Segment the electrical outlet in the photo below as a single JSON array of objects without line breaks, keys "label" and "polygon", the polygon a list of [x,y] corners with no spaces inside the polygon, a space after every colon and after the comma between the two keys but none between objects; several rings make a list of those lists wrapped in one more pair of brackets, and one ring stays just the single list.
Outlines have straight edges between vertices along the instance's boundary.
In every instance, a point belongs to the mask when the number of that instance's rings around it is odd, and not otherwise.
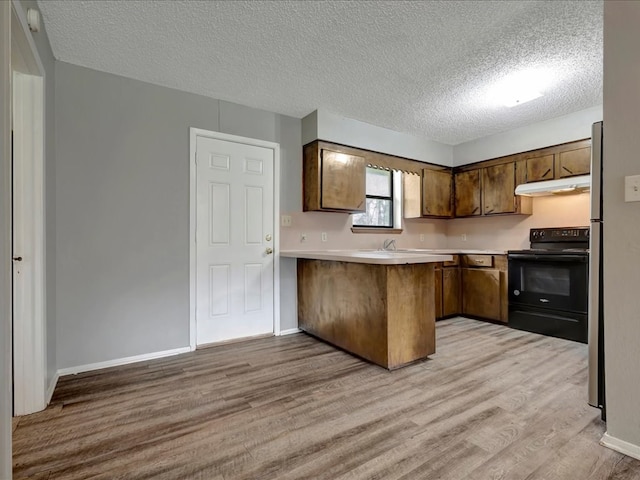
[{"label": "electrical outlet", "polygon": [[300,241],[301,243],[306,242],[307,238],[307,234],[305,233],[301,233],[300,236]]},{"label": "electrical outlet", "polygon": [[327,242],[327,234],[326,232],[322,232],[321,235],[321,241],[323,242]]},{"label": "electrical outlet", "polygon": [[467,240],[467,236],[466,234],[462,234],[461,236],[461,240],[466,242]]},{"label": "electrical outlet", "polygon": [[625,202],[636,202],[640,201],[640,175],[635,175],[631,176],[625,176],[625,188],[624,190],[625,194]]},{"label": "electrical outlet", "polygon": [[425,240],[425,236],[424,234],[420,234],[419,238],[420,242],[424,242]]},{"label": "electrical outlet", "polygon": [[284,227],[290,227],[292,224],[292,217],[289,215],[282,215],[281,218],[281,226]]}]

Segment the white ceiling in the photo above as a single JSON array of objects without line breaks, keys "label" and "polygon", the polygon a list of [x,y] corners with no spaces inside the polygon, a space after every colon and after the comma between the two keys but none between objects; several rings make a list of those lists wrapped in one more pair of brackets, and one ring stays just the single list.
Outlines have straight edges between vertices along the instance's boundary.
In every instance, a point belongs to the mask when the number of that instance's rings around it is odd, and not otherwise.
[{"label": "white ceiling", "polygon": [[[319,108],[346,117],[453,145],[602,104],[602,1],[260,1],[204,1],[184,0],[162,1],[118,1],[39,0],[39,4],[55,57],[61,61],[300,118]],[[504,77],[527,68],[543,68],[552,73],[552,82],[542,89],[543,97],[511,109],[492,102],[489,97],[490,89]]]}]

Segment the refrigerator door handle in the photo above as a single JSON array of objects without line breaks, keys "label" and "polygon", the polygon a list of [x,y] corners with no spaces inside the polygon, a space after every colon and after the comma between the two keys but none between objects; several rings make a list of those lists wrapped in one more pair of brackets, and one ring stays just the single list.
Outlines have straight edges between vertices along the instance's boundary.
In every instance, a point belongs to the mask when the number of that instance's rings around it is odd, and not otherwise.
[{"label": "refrigerator door handle", "polygon": [[599,361],[599,337],[600,333],[599,329],[600,323],[600,285],[601,255],[602,223],[592,221],[590,235],[589,276],[589,297],[588,320],[588,367],[589,372],[588,391],[588,403],[595,407],[600,407],[599,403],[599,383],[601,375]]},{"label": "refrigerator door handle", "polygon": [[590,167],[591,181],[590,191],[591,199],[591,218],[594,222],[602,220],[602,147],[603,122],[597,122],[592,125],[591,165]]}]

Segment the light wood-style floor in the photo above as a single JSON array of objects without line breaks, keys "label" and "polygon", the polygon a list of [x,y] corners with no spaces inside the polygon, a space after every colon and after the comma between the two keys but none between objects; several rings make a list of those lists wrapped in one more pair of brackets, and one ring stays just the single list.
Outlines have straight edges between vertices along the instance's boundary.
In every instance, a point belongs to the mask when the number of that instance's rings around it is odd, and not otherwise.
[{"label": "light wood-style floor", "polygon": [[14,432],[14,478],[49,479],[296,479],[538,479],[561,480],[640,479],[640,462],[600,446],[598,442],[605,429],[597,410],[586,405],[586,345],[460,318],[437,323],[437,353],[430,359],[393,372],[371,365],[303,334],[262,339],[204,349],[190,354],[61,378],[48,410],[18,419]]}]

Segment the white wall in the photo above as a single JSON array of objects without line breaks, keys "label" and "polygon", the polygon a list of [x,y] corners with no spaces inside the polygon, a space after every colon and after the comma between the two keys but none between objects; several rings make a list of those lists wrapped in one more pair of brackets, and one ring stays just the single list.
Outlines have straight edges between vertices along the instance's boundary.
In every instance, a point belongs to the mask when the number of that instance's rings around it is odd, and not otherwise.
[{"label": "white wall", "polygon": [[11,161],[10,88],[11,2],[0,2],[0,478],[10,479],[12,474],[11,440],[12,434],[12,380],[11,323],[12,313],[11,284],[12,272],[11,249]]},{"label": "white wall", "polygon": [[322,109],[317,109],[302,120],[303,145],[318,139],[373,151],[445,166],[453,166],[453,150],[451,146],[425,138],[391,130],[356,120],[339,116]]},{"label": "white wall", "polygon": [[453,146],[453,165],[457,166],[475,162],[528,151],[591,137],[591,127],[593,123],[602,120],[602,106],[595,106],[590,108],[552,119],[474,140]]},{"label": "white wall", "polygon": [[604,247],[604,308],[607,418],[607,432],[613,439],[629,443],[634,449],[635,456],[640,458],[640,363],[640,296],[637,289],[640,284],[640,203],[624,203],[624,176],[640,174],[640,51],[637,47],[640,43],[640,2],[606,1],[604,7],[604,185],[603,191]]},{"label": "white wall", "polygon": [[[126,357],[175,349],[189,345],[189,203],[189,126],[281,143],[282,203],[291,206],[300,195],[300,175],[293,184],[290,175],[301,165],[300,120],[145,83],[56,61],[56,137],[57,141],[56,186],[56,259],[58,368],[69,368]],[[294,328],[295,318],[281,318],[282,329]],[[292,309],[283,301],[285,314],[292,315]],[[291,302],[291,295],[283,292],[286,301]],[[292,273],[285,268],[283,274],[290,278]]]},{"label": "white wall", "polygon": [[[56,249],[55,188],[55,182],[47,182],[45,188],[45,207],[46,293],[45,307],[46,315],[46,322],[47,376],[46,380],[47,388],[51,387],[57,371],[56,354],[56,310],[55,253]],[[40,31],[31,34],[45,70],[45,178],[51,179],[55,177],[55,61],[51,48],[46,30],[46,25],[42,23]],[[22,0],[21,3],[25,12],[30,8],[39,8],[35,0]]]}]

